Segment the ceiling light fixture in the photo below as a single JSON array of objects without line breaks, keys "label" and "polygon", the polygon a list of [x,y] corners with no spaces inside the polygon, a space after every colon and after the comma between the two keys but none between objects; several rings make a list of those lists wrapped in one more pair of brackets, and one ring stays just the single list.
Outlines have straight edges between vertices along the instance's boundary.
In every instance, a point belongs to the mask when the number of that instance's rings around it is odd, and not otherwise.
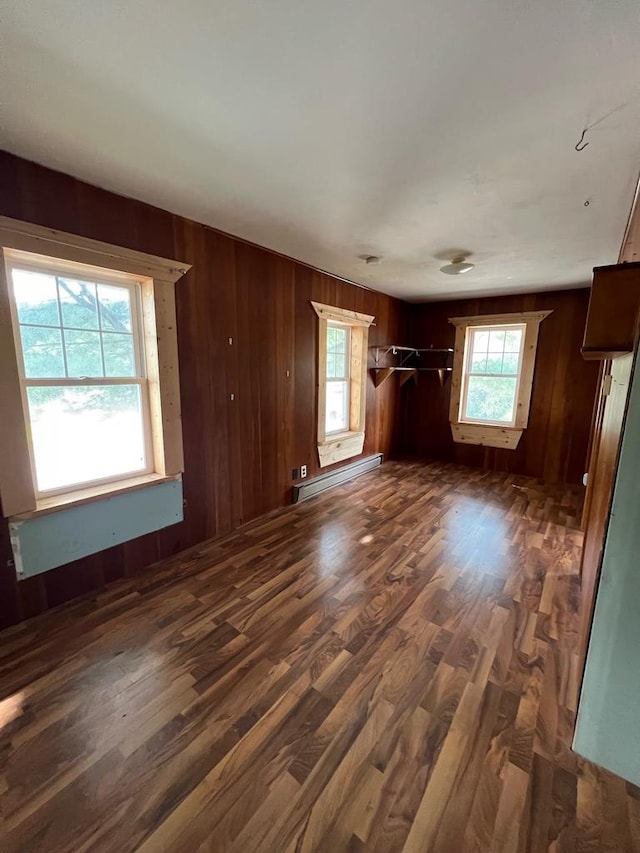
[{"label": "ceiling light fixture", "polygon": [[445,274],[452,275],[457,275],[465,273],[473,269],[475,265],[467,262],[466,261],[464,255],[456,258],[452,259],[451,263],[447,264],[440,268],[440,271]]},{"label": "ceiling light fixture", "polygon": [[367,265],[378,265],[380,262],[380,258],[377,256],[369,255],[371,256],[366,256],[364,260]]}]

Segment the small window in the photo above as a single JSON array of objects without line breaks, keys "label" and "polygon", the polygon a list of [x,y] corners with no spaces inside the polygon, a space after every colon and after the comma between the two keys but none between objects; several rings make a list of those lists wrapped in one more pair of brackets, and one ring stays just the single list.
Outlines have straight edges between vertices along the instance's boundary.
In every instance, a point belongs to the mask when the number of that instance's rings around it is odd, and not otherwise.
[{"label": "small window", "polygon": [[539,311],[449,318],[449,322],[456,326],[450,404],[450,421],[453,441],[512,450],[517,447],[528,422],[538,337],[540,324],[552,311]]},{"label": "small window", "polygon": [[460,422],[511,426],[515,424],[526,324],[468,327],[466,334],[464,375],[460,414]]},{"label": "small window", "polygon": [[350,327],[333,323],[327,323],[326,387],[326,435],[349,430],[350,372],[350,353],[351,331]]},{"label": "small window", "polygon": [[51,264],[32,266],[19,262],[8,262],[18,363],[36,497],[44,497],[151,472],[153,467],[149,397],[145,365],[141,311],[140,284],[133,280],[116,282],[96,277],[80,277],[51,258]]}]

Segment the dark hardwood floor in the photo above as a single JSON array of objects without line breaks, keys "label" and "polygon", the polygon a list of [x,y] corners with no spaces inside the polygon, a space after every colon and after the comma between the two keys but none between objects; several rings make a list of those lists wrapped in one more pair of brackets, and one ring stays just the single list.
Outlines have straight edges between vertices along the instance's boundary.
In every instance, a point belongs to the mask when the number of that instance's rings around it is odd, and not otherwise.
[{"label": "dark hardwood floor", "polygon": [[0,790],[2,851],[266,851],[407,851],[411,853],[483,851],[640,851],[640,791],[577,757],[569,750],[577,693],[578,571],[582,539],[578,526],[580,493],[568,487],[545,487],[532,480],[442,464],[388,463],[383,468],[311,501],[269,515],[227,536],[168,560],[134,579],[117,582],[96,596],[45,614],[0,635]]}]

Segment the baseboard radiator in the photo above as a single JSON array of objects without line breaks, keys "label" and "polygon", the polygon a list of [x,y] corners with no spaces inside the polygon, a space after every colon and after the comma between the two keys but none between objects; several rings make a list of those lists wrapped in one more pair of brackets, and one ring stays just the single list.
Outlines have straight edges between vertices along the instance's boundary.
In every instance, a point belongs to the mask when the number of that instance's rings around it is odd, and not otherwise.
[{"label": "baseboard radiator", "polygon": [[333,487],[351,480],[380,466],[383,460],[383,453],[378,453],[326,473],[325,473],[299,484],[293,485],[293,503],[297,503],[319,494]]}]

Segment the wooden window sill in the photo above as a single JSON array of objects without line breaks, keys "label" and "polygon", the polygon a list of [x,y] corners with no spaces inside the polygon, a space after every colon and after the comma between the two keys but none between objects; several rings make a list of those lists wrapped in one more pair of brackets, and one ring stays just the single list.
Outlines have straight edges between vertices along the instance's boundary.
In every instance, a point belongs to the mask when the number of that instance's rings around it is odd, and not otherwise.
[{"label": "wooden window sill", "polygon": [[465,443],[507,449],[516,450],[524,429],[517,427],[505,427],[488,424],[477,424],[462,422],[451,422],[451,429],[454,442],[459,443]]},{"label": "wooden window sill", "polygon": [[135,491],[160,483],[181,479],[182,474],[162,475],[153,473],[75,491],[65,494],[37,500],[35,509],[10,516],[10,521],[20,521],[101,500],[117,495]]},{"label": "wooden window sill", "polygon": [[324,441],[318,444],[318,451],[320,467],[324,467],[354,456],[359,455],[363,452],[364,440],[364,432],[353,431],[349,431],[325,437]]},{"label": "wooden window sill", "polygon": [[331,445],[344,440],[359,436],[364,436],[364,432],[351,430],[348,430],[343,432],[326,435],[325,440],[319,443],[319,446]]}]

